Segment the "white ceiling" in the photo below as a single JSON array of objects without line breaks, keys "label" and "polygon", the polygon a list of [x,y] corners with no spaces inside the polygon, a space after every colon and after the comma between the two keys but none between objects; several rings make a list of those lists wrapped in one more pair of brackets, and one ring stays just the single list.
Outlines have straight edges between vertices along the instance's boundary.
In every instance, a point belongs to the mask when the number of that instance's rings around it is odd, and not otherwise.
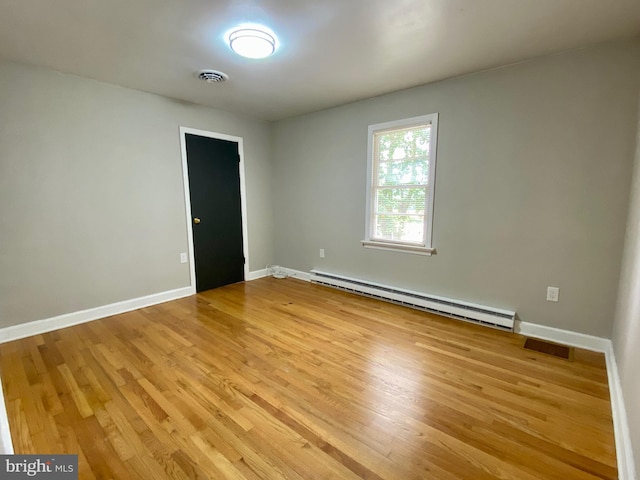
[{"label": "white ceiling", "polygon": [[[271,120],[317,110],[397,90],[555,52],[640,35],[640,0],[51,0],[0,0],[0,58],[43,66],[136,89]],[[224,41],[224,32],[243,21],[267,24],[279,36],[281,47],[275,55],[265,60],[246,60],[233,54]],[[230,75],[228,83],[208,84],[196,79],[193,73],[204,68],[218,69]]]}]

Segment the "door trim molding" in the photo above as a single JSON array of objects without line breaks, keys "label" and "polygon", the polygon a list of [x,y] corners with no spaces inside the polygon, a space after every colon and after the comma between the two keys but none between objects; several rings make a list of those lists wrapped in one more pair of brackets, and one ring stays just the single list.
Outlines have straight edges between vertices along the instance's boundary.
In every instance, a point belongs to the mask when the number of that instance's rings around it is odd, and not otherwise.
[{"label": "door trim molding", "polygon": [[190,134],[198,136],[230,141],[238,144],[238,153],[240,158],[239,167],[242,225],[243,243],[243,254],[245,259],[244,268],[244,277],[245,281],[249,279],[249,256],[248,235],[247,212],[243,138],[221,133],[202,130],[180,126],[180,133],[181,155],[182,161],[183,183],[183,187],[185,198],[185,218],[187,229],[190,278],[190,285],[195,292],[196,287],[195,264],[193,237],[193,231],[189,183],[186,144],[186,134]]}]

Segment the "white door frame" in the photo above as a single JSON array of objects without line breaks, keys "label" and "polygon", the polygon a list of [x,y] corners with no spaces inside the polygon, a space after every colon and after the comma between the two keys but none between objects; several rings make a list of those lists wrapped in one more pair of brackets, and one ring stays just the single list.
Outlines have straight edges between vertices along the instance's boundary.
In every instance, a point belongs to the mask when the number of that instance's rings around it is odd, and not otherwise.
[{"label": "white door frame", "polygon": [[245,174],[243,144],[243,138],[220,133],[190,128],[180,126],[180,136],[184,192],[185,196],[185,208],[188,242],[188,249],[190,273],[190,286],[192,293],[196,294],[196,282],[193,237],[193,230],[190,195],[188,169],[186,145],[186,134],[190,134],[198,136],[230,141],[238,144],[240,188],[243,243],[243,252],[245,260],[244,267],[244,276],[247,281],[249,272],[249,259],[248,236],[246,196]]}]

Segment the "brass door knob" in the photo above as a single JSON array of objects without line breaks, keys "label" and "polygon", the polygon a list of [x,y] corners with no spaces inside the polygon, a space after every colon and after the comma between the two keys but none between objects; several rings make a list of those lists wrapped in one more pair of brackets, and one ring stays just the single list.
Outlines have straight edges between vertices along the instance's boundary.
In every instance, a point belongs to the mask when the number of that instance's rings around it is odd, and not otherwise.
[{"label": "brass door knob", "polygon": [[200,224],[201,222],[200,218],[195,217],[193,220],[194,224]]}]

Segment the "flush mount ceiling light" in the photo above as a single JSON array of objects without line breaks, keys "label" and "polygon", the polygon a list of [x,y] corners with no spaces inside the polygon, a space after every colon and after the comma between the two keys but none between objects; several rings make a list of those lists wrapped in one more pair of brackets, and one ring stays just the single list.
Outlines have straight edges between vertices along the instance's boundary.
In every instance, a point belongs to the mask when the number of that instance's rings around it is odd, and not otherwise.
[{"label": "flush mount ceiling light", "polygon": [[247,58],[256,59],[266,58],[274,53],[277,47],[277,39],[274,33],[265,27],[258,25],[242,25],[231,30],[227,35],[227,40],[230,47],[237,54]]}]

